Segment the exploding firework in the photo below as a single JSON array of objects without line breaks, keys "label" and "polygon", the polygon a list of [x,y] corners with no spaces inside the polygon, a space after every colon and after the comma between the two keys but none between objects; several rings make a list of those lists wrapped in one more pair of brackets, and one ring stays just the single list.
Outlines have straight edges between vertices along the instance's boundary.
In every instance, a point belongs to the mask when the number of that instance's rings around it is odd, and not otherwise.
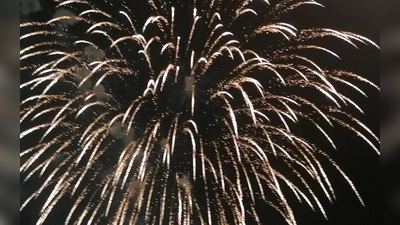
[{"label": "exploding firework", "polygon": [[192,1],[113,1],[97,2],[82,0],[58,1],[54,18],[44,22],[21,23],[21,71],[30,73],[20,86],[29,96],[22,96],[20,121],[23,128],[19,138],[30,146],[21,151],[23,182],[34,179],[40,183],[36,191],[22,201],[21,210],[34,202],[42,204],[37,224],[43,224],[59,205],[70,207],[64,218],[66,224],[228,224],[261,223],[256,205],[267,205],[282,216],[287,224],[297,224],[287,194],[293,195],[313,209],[318,210],[326,217],[318,192],[323,192],[329,201],[335,201],[335,191],[325,171],[326,167],[334,167],[349,184],[362,204],[363,202],[351,181],[328,154],[299,132],[298,127],[305,127],[317,138],[322,137],[336,149],[327,129],[337,124],[352,131],[379,153],[375,145],[380,141],[363,123],[344,110],[353,107],[362,112],[359,106],[351,99],[335,89],[337,83],[366,95],[358,86],[364,82],[378,89],[376,85],[356,74],[341,70],[327,70],[307,53],[313,51],[339,58],[337,54],[321,45],[312,44],[321,38],[335,38],[355,47],[359,44],[377,45],[366,38],[352,33],[320,28],[299,29],[281,20],[284,15],[303,5],[322,6],[314,1],[228,1],[222,0]]}]

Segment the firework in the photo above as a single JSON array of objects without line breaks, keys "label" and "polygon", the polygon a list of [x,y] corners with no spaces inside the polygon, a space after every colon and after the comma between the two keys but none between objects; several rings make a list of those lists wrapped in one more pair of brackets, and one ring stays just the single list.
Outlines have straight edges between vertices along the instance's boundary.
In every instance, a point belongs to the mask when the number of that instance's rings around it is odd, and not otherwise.
[{"label": "firework", "polygon": [[328,70],[306,54],[311,51],[319,51],[323,54],[339,57],[335,52],[312,42],[320,38],[336,38],[355,47],[359,44],[376,45],[366,38],[352,33],[321,28],[299,29],[282,21],[282,16],[303,5],[322,6],[314,1],[227,1],[221,0],[164,2],[160,1],[114,1],[98,3],[82,0],[57,1],[55,17],[46,22],[21,23],[21,71],[31,74],[19,87],[30,92],[21,99],[21,126],[27,128],[22,130],[20,138],[30,146],[21,151],[21,170],[25,182],[36,178],[41,184],[35,192],[22,202],[21,210],[44,196],[37,224],[43,224],[59,204],[69,207],[64,224],[214,224],[228,224],[261,223],[256,205],[265,204],[279,213],[288,224],[296,224],[295,215],[287,198],[287,188],[301,202],[327,216],[316,192],[321,190],[329,201],[335,200],[335,192],[325,171],[327,165],[337,169],[363,203],[352,182],[326,152],[292,129],[301,126],[323,138],[336,148],[326,128],[338,125],[353,131],[379,153],[375,146],[380,140],[361,122],[345,111],[349,106],[363,112],[354,101],[334,88],[339,83],[366,95],[358,86],[363,82],[378,88],[371,82],[356,74],[341,70]]}]

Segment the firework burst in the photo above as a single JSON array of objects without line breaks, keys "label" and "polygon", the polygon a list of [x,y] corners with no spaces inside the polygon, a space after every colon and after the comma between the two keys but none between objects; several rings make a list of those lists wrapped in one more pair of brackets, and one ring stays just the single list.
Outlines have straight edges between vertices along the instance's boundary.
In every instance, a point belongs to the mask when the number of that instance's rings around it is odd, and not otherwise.
[{"label": "firework burst", "polygon": [[[309,140],[291,129],[302,126],[325,139],[336,149],[326,128],[338,125],[353,131],[379,153],[375,145],[380,141],[364,124],[345,111],[349,106],[363,112],[354,101],[334,88],[339,83],[366,95],[357,85],[364,82],[379,88],[359,75],[341,70],[327,70],[306,54],[310,51],[316,51],[339,58],[336,53],[312,42],[320,38],[336,38],[355,47],[360,43],[377,46],[366,38],[352,33],[321,28],[299,29],[282,21],[282,16],[303,5],[322,6],[314,1],[229,1],[221,0],[164,2],[160,1],[108,1],[95,3],[84,0],[57,1],[55,17],[46,22],[32,22],[21,24],[21,71],[28,71],[31,76],[20,85],[21,89],[29,89],[29,94],[21,100],[21,125],[26,128],[19,137],[32,145],[21,152],[21,172],[25,181],[36,178],[42,183],[35,192],[22,202],[21,210],[39,198],[45,197],[37,224],[43,224],[50,214],[61,204],[70,206],[64,224],[198,224],[230,224],[261,223],[255,205],[266,204],[281,215],[288,224],[297,224],[287,196],[287,190],[301,202],[327,216],[316,192],[322,191],[330,202],[335,200],[335,191],[325,171],[326,165],[336,168],[363,202],[352,182],[332,159]],[[263,44],[258,43],[257,38],[263,38]],[[313,100],[308,96],[319,96]]]}]

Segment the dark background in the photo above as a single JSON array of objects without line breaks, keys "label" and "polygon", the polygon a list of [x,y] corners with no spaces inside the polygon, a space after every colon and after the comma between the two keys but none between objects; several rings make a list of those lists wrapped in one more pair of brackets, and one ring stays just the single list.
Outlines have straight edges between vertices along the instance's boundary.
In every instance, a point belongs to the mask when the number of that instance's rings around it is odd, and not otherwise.
[{"label": "dark background", "polygon": [[[379,224],[379,186],[378,182],[379,158],[371,148],[355,135],[350,135],[339,128],[336,133],[331,133],[332,137],[339,149],[337,152],[333,152],[332,156],[353,181],[365,203],[367,207],[362,207],[348,185],[343,178],[334,175],[330,177],[337,195],[337,201],[332,204],[322,201],[330,221],[325,221],[319,212],[314,213],[304,204],[292,204],[297,220],[299,225],[318,224],[325,225],[356,225],[360,224],[371,225]],[[377,1],[367,0],[320,0],[326,9],[311,6],[311,10],[303,10],[295,11],[288,19],[297,24],[309,27],[316,26],[350,31],[367,37],[379,44],[379,36],[378,5]],[[334,61],[334,66],[352,71],[362,75],[376,84],[379,84],[379,51],[370,46],[362,47],[357,50],[345,45],[338,45],[339,49],[334,46],[337,53],[342,57],[342,61]],[[379,134],[379,93],[372,89],[366,89],[369,99],[357,96],[353,100],[358,103],[364,109],[365,115],[356,116],[362,121],[375,133]],[[22,16],[21,20],[31,20],[50,16],[53,9],[44,3],[41,4],[43,12],[27,16]],[[34,215],[24,211],[21,215],[21,224],[33,224]],[[264,218],[260,215],[261,219],[273,225],[280,224],[273,219]],[[21,185],[21,191],[28,193],[33,192],[28,187]],[[53,221],[53,224],[62,224],[63,221]]]},{"label": "dark background", "polygon": [[380,106],[381,108],[381,138],[382,142],[381,147],[383,153],[381,159],[381,188],[380,190],[382,199],[381,204],[381,224],[398,224],[400,220],[400,173],[399,164],[400,156],[399,152],[400,142],[399,136],[400,130],[400,119],[399,114],[400,104],[400,94],[399,90],[400,80],[400,68],[399,64],[400,58],[400,16],[398,12],[400,5],[399,1],[387,1],[381,3],[380,11],[381,31],[381,45],[382,47],[380,65],[381,63],[381,85],[382,89]]}]

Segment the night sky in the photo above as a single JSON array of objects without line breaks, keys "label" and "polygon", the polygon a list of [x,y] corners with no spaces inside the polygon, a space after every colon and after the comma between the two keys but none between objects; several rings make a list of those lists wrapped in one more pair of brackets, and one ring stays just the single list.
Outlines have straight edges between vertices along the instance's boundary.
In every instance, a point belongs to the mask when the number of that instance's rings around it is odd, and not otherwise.
[{"label": "night sky", "polygon": [[[326,221],[318,210],[314,213],[305,203],[302,204],[293,199],[292,206],[299,225],[374,225],[379,224],[379,186],[378,182],[379,162],[379,156],[362,139],[342,128],[338,128],[330,133],[339,151],[332,150],[330,146],[326,146],[330,155],[338,164],[354,183],[367,207],[361,205],[345,180],[333,169],[326,167],[327,172],[337,196],[337,200],[332,205],[321,195],[321,201],[325,208],[329,221]],[[340,30],[350,31],[367,37],[376,43],[379,43],[379,25],[377,13],[378,1],[366,0],[319,0],[326,8],[310,7],[297,10],[285,17],[287,21],[299,27],[325,27]],[[360,74],[374,83],[379,85],[379,51],[371,46],[362,46],[358,49],[354,49],[350,46],[342,43],[334,42],[325,44],[341,56],[342,60],[324,62],[328,67],[345,69]],[[356,114],[358,119],[365,123],[375,134],[379,134],[379,92],[365,85],[365,91],[369,97],[368,99],[356,94],[352,100],[357,103],[364,110],[365,115]],[[54,12],[53,6],[42,1],[42,11],[25,16],[21,14],[21,21],[48,20]],[[36,214],[41,205],[41,203],[21,212],[20,217],[20,224],[29,225],[35,223]],[[262,224],[276,225],[286,224],[277,219],[276,215],[268,213],[259,213],[260,219],[267,222]],[[28,184],[21,183],[21,204],[34,190],[34,181]],[[50,216],[46,224],[63,224],[56,216]],[[30,142],[35,141],[31,139],[24,139],[21,143],[21,150]],[[21,73],[21,81],[27,80],[27,74]],[[21,98],[30,94],[26,91],[21,93]],[[325,141],[319,146],[324,150]],[[21,131],[27,127],[21,124]],[[262,212],[264,208],[258,208],[258,212]],[[307,135],[307,130],[303,130],[304,134]],[[70,209],[66,208],[62,210],[68,211]]]}]

